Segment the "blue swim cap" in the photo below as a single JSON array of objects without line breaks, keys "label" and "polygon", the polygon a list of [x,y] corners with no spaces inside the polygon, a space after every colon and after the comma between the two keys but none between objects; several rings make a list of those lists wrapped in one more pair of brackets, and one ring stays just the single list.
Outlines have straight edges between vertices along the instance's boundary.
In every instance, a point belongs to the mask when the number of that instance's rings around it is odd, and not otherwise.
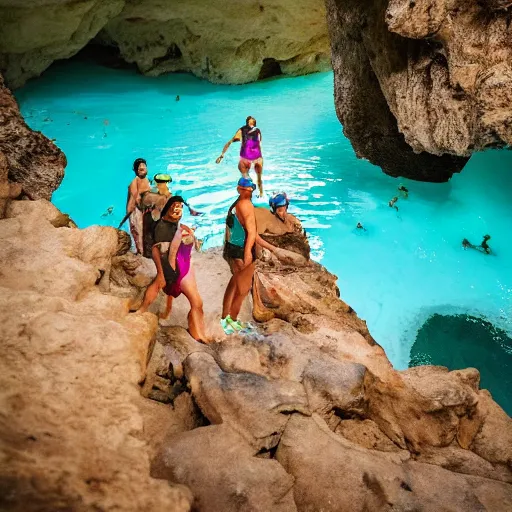
[{"label": "blue swim cap", "polygon": [[253,183],[252,179],[244,177],[241,177],[238,182],[237,186],[239,187],[248,188],[252,188],[252,190],[255,190],[256,189],[256,185]]},{"label": "blue swim cap", "polygon": [[287,197],[285,193],[277,193],[269,199],[269,205],[273,208],[275,208],[283,206],[288,206],[289,202]]}]

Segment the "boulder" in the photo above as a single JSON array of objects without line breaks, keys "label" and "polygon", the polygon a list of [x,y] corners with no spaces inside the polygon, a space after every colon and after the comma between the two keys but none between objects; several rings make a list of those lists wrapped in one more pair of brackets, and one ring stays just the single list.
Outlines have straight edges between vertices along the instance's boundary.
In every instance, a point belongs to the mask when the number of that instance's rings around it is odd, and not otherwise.
[{"label": "boulder", "polygon": [[512,506],[512,485],[474,476],[468,476],[451,472],[436,466],[401,459],[399,454],[380,452],[363,448],[331,432],[325,423],[315,414],[309,418],[294,413],[290,419],[284,432],[276,454],[277,459],[289,473],[295,477],[294,496],[298,511],[317,510],[337,512],[341,510],[359,511],[374,510],[407,510],[430,511],[467,510],[505,510]]},{"label": "boulder", "polygon": [[309,415],[307,397],[301,384],[292,381],[274,380],[251,373],[228,373],[221,370],[212,355],[202,352],[194,352],[184,362],[184,373],[190,385],[194,398],[205,416],[214,424],[226,424],[239,433],[257,450],[264,449],[268,450],[276,446],[289,417],[287,413],[298,411]]},{"label": "boulder", "polygon": [[270,511],[285,512],[296,512],[292,489],[294,480],[277,461],[254,457],[257,451],[247,443],[245,439],[225,424],[197,428],[192,431],[175,434],[167,439],[164,446],[152,462],[151,475],[156,478],[163,478],[175,483],[184,484],[190,488],[194,496],[193,509],[198,511],[225,512],[245,510],[266,512]]}]

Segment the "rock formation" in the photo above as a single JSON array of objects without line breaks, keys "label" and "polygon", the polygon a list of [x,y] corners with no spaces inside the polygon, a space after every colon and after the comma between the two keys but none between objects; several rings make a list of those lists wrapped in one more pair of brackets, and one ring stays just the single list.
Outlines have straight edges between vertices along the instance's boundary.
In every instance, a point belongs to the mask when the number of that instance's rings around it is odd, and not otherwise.
[{"label": "rock formation", "polygon": [[150,0],[137,1],[125,0],[35,0],[23,1],[11,0],[5,5],[0,4],[0,70],[11,88],[19,87],[29,78],[40,75],[54,60],[70,58],[94,39],[94,43],[115,47],[124,61],[136,64],[140,71],[153,76],[172,71],[189,71],[200,77],[216,83],[246,83],[278,74],[298,75],[330,69],[330,56],[323,0],[263,0],[241,3],[218,0],[190,0],[186,2]]},{"label": "rock formation", "polygon": [[[53,192],[59,185],[63,178],[67,159],[61,150],[41,133],[32,131],[26,124],[19,111],[17,103],[11,93],[4,85],[2,76],[0,74],[0,152],[6,159],[7,164],[8,178],[22,187],[24,194],[33,199],[50,199]],[[4,167],[2,163],[3,159],[0,155],[0,170]],[[0,197],[7,197],[1,192]],[[22,194],[20,189],[16,195]]]},{"label": "rock formation", "polygon": [[[60,227],[62,214],[47,201],[11,201],[0,225],[0,258],[4,263],[0,286],[2,357],[0,364],[2,419],[0,423],[2,510],[33,510],[65,508],[80,510],[220,510],[384,510],[412,508],[419,510],[504,510],[512,505],[512,421],[484,390],[480,390],[477,369],[452,371],[439,367],[420,367],[397,373],[355,312],[340,300],[334,277],[316,263],[297,269],[274,262],[259,262],[254,294],[253,311],[272,311],[275,316],[251,335],[222,337],[218,323],[222,294],[230,273],[218,249],[193,256],[208,328],[219,341],[208,346],[195,342],[186,331],[187,302],[177,298],[168,327],[162,325],[158,332],[154,314],[130,315],[129,304],[156,272],[152,263],[128,252],[127,235],[109,227]],[[251,312],[247,303],[242,314],[249,319]]]},{"label": "rock formation", "polygon": [[512,141],[512,38],[510,2],[425,0],[374,0],[367,2],[352,0],[326,0],[335,80],[335,97],[337,114],[358,156],[381,166],[387,174],[429,181],[445,181],[461,170],[472,153],[487,148],[508,147]]}]

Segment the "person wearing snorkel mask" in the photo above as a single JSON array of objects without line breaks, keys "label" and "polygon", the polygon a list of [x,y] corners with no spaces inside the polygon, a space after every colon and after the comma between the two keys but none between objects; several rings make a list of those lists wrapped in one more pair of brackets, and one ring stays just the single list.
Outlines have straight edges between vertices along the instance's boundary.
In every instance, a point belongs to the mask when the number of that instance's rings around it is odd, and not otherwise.
[{"label": "person wearing snorkel mask", "polygon": [[238,129],[234,137],[227,142],[223,149],[221,154],[216,160],[217,165],[221,162],[231,143],[241,141],[240,159],[238,167],[244,178],[249,178],[249,172],[253,164],[257,176],[257,181],[259,192],[259,197],[263,197],[263,186],[262,182],[263,162],[261,147],[261,142],[262,138],[261,131],[256,126],[256,119],[251,116],[247,116],[245,125]]},{"label": "person wearing snorkel mask", "polygon": [[262,207],[255,208],[257,227],[259,234],[265,233],[269,233],[277,235],[282,235],[286,233],[302,233],[303,229],[299,220],[293,215],[288,212],[289,200],[285,192],[280,192],[272,196],[269,201],[270,211],[266,208]]}]

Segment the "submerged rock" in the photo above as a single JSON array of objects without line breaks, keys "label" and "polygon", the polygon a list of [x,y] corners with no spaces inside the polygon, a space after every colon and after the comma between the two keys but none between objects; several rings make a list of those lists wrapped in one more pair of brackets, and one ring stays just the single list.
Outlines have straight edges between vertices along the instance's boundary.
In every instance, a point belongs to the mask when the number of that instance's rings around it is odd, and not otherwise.
[{"label": "submerged rock", "polygon": [[37,76],[56,60],[70,58],[93,40],[96,52],[102,52],[101,45],[117,49],[123,61],[136,64],[141,72],[153,76],[176,71],[187,72],[216,83],[245,83],[281,74],[298,75],[330,69],[330,56],[323,0],[308,0],[297,2],[290,0],[265,0],[241,3],[218,0],[196,0],[184,2],[163,2],[156,0],[133,2],[122,0],[61,0],[57,2],[42,2],[31,0],[19,5],[0,6],[0,66],[10,87],[19,87],[29,78]]},{"label": "submerged rock", "polygon": [[457,0],[449,3],[444,0],[375,0],[368,2],[353,0],[327,0],[328,22],[331,40],[337,114],[358,156],[378,165],[389,175],[436,182],[445,181],[461,170],[473,152],[488,148],[508,147],[512,141],[512,52],[510,22],[510,2],[485,2]]}]

